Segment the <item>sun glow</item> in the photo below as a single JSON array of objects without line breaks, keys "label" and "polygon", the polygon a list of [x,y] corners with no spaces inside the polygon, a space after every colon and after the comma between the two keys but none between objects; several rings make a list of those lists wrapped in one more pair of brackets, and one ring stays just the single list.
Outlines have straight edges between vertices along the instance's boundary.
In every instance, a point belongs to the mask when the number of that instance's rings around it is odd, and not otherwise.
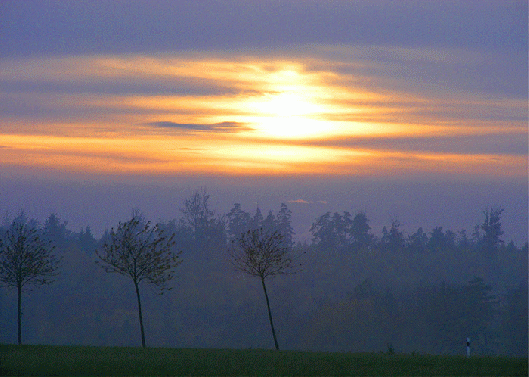
[{"label": "sun glow", "polygon": [[334,128],[330,123],[297,116],[291,116],[289,117],[264,117],[259,119],[257,127],[261,135],[268,137],[283,139],[301,139],[316,138],[322,136],[329,136],[330,131]]},{"label": "sun glow", "polygon": [[332,112],[331,108],[325,106],[326,96],[318,77],[314,77],[308,74],[304,75],[292,70],[276,72],[270,75],[266,94],[246,99],[241,106],[251,113],[248,121],[254,124],[256,129],[261,136],[285,139],[293,139],[312,138],[324,136],[328,136],[336,129],[331,123],[322,119],[323,114]]},{"label": "sun glow", "polygon": [[306,116],[317,112],[318,107],[315,103],[311,103],[303,94],[297,93],[280,93],[255,104],[256,110],[257,110],[264,114],[282,117]]}]

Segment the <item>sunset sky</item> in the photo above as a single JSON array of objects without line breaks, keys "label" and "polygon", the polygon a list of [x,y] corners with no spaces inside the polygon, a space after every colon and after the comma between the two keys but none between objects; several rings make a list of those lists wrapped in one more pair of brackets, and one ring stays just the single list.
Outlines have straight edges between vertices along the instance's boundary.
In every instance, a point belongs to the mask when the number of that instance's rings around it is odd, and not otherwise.
[{"label": "sunset sky", "polygon": [[294,213],[298,235],[304,235],[314,218],[328,211],[367,211],[375,231],[396,217],[413,232],[419,225],[471,230],[488,206],[503,206],[506,238],[521,242],[527,241],[527,55],[527,1],[383,1],[313,1],[309,0],[269,1],[20,1],[0,1],[0,211],[12,214],[22,208],[40,220],[55,211],[75,229],[89,225],[98,232],[124,217],[136,206],[155,219],[178,218],[182,199],[200,185],[208,188],[220,213],[240,201],[247,211],[275,209],[284,201]]}]

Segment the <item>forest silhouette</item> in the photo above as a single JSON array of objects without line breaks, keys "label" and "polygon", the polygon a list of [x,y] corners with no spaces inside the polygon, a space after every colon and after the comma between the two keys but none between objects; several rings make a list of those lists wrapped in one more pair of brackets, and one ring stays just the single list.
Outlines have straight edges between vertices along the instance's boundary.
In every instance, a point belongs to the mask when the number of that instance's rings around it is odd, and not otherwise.
[{"label": "forest silhouette", "polygon": [[[108,273],[94,262],[113,238],[111,229],[96,240],[89,227],[75,232],[56,214],[51,214],[42,224],[21,212],[14,219],[6,216],[0,230],[2,242],[0,260],[4,264],[6,239],[12,225],[23,220],[37,231],[40,237],[54,246],[53,253],[60,262],[53,283],[24,292],[22,324],[25,344],[141,345],[170,347],[207,348],[272,348],[280,343],[282,349],[329,351],[383,351],[432,354],[465,354],[467,336],[472,338],[473,354],[523,356],[527,355],[527,244],[520,246],[504,241],[501,223],[502,208],[490,208],[476,215],[477,225],[469,235],[465,230],[425,229],[419,226],[411,235],[401,231],[399,220],[394,220],[378,234],[372,233],[367,212],[325,213],[315,219],[310,231],[314,238],[309,242],[296,242],[289,207],[283,203],[278,210],[246,212],[237,202],[227,214],[216,213],[209,203],[210,196],[203,188],[184,201],[178,217],[151,225],[171,239],[171,251],[180,258],[171,278],[165,281],[172,289],[160,296],[155,288],[148,284],[142,286],[143,319],[141,329],[138,323],[138,300],[127,277]],[[281,236],[281,248],[297,256],[300,267],[296,274],[271,276],[266,281],[266,310],[261,282],[233,267],[229,249],[242,235],[258,229]],[[5,280],[0,292],[0,343],[14,343],[17,335],[17,291],[8,287]],[[271,307],[274,314],[275,332],[271,338],[268,317]]]}]

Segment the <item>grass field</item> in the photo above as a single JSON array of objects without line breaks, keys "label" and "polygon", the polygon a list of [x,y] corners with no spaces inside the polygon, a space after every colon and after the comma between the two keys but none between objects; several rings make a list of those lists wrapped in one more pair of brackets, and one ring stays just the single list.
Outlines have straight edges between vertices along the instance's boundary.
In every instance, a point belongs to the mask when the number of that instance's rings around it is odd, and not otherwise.
[{"label": "grass field", "polygon": [[461,376],[465,375],[480,376],[527,376],[528,366],[527,358],[486,357],[465,357],[418,355],[391,355],[371,353],[330,353],[260,350],[190,349],[112,347],[6,345],[0,345],[0,375],[83,375],[88,376],[117,375],[151,376],[172,375],[287,375],[320,376],[324,375],[389,376],[417,376],[440,375]]}]

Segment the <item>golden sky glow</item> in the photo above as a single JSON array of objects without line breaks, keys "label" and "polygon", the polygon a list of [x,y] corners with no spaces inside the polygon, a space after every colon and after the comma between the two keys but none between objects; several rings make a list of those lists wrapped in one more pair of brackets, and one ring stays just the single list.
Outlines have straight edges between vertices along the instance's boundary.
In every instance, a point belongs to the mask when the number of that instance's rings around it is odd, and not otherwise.
[{"label": "golden sky glow", "polygon": [[[351,174],[374,175],[437,170],[458,174],[503,174],[519,176],[526,173],[526,156],[487,150],[471,152],[457,145],[457,137],[497,135],[514,140],[524,135],[526,124],[510,115],[524,114],[526,101],[512,99],[488,99],[485,95],[451,91],[440,91],[432,96],[422,89],[397,91],[374,86],[373,81],[382,79],[348,72],[337,62],[324,62],[316,60],[236,57],[231,59],[206,57],[85,56],[84,57],[12,60],[0,62],[0,79],[6,83],[0,98],[14,104],[12,109],[0,115],[0,158],[4,166],[23,166],[74,171],[163,174],[201,173],[228,174]],[[436,138],[441,150],[393,148],[390,141],[396,138]],[[443,144],[443,138],[450,138],[450,143]]]}]

